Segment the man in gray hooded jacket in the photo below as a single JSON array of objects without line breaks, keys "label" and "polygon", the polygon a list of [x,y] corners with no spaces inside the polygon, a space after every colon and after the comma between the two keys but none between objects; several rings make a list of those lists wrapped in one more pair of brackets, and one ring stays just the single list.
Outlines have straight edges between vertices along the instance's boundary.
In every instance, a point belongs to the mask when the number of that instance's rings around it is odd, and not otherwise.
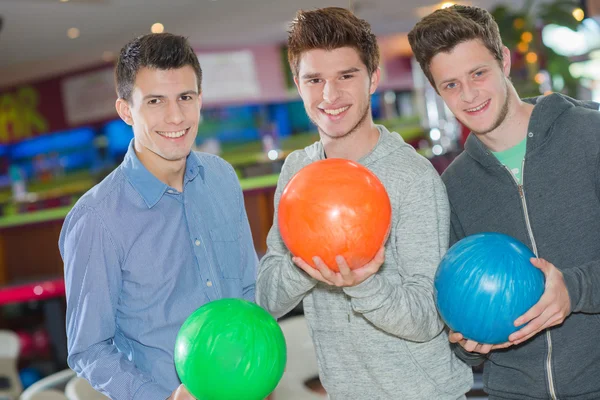
[{"label": "man in gray hooded jacket", "polygon": [[453,354],[435,306],[432,281],[437,266],[447,247],[449,227],[449,211],[445,189],[435,169],[397,134],[373,123],[369,97],[376,89],[380,79],[378,46],[368,24],[343,8],[327,8],[299,13],[291,28],[289,38],[289,59],[297,87],[309,116],[318,128],[321,140],[307,148],[290,153],[283,167],[275,196],[275,211],[285,185],[302,167],[325,158],[344,158],[359,162],[377,175],[387,190],[392,206],[392,223],[389,238],[374,259],[362,268],[349,271],[343,259],[338,261],[340,273],[334,273],[317,260],[318,269],[313,269],[303,260],[294,258],[283,242],[275,219],[267,239],[268,251],[260,263],[257,281],[257,302],[277,317],[283,316],[302,301],[317,355],[321,381],[332,400],[398,399],[407,400],[454,400],[463,398],[473,383],[470,368]]},{"label": "man in gray hooded jacket", "polygon": [[450,335],[459,356],[473,365],[484,362],[484,388],[492,399],[600,399],[600,207],[600,115],[597,103],[582,103],[556,93],[542,97],[533,104],[521,101],[509,78],[511,63],[510,51],[502,44],[497,25],[487,11],[476,7],[454,6],[426,16],[409,34],[409,40],[417,59],[431,83],[455,115],[472,131],[465,144],[465,150],[443,174],[451,206],[451,244],[468,235],[486,231],[505,233],[525,243],[537,256],[530,261],[545,274],[545,290],[539,302],[515,321],[515,326],[527,325],[510,336],[507,343],[496,345],[473,342],[457,332]]}]

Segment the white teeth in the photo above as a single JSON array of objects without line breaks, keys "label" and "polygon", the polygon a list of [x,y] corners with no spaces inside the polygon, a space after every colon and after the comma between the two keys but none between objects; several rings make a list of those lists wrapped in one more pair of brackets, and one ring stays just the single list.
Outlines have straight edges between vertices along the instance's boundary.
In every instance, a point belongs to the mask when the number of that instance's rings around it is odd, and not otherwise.
[{"label": "white teeth", "polygon": [[326,114],[333,115],[337,115],[345,111],[350,107],[348,106],[337,109],[333,109],[323,110]]},{"label": "white teeth", "polygon": [[175,132],[166,132],[158,131],[159,134],[166,137],[171,138],[178,138],[182,136],[186,133],[186,129],[183,130]]},{"label": "white teeth", "polygon": [[471,109],[468,109],[465,111],[469,112],[473,112],[478,111],[482,109],[488,104],[489,100],[479,106]]}]

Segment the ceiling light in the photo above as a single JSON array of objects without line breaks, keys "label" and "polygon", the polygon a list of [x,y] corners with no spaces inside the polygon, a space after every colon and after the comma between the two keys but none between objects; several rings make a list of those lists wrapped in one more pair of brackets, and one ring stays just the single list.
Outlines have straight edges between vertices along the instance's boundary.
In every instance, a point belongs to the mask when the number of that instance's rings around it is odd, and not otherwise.
[{"label": "ceiling light", "polygon": [[67,36],[72,39],[74,39],[78,38],[80,34],[80,30],[78,28],[72,27],[73,28],[69,28],[67,32]]},{"label": "ceiling light", "polygon": [[531,32],[530,32],[527,31],[522,33],[521,38],[522,42],[529,43],[533,40],[533,36]]},{"label": "ceiling light", "polygon": [[575,19],[580,22],[584,19],[584,12],[581,8],[577,8],[573,10],[572,14]]},{"label": "ceiling light", "polygon": [[527,63],[532,64],[536,63],[538,61],[538,57],[536,53],[534,52],[528,52],[525,57],[527,62]]},{"label": "ceiling light", "polygon": [[164,30],[164,25],[158,22],[152,25],[151,30],[152,33],[162,33]]}]

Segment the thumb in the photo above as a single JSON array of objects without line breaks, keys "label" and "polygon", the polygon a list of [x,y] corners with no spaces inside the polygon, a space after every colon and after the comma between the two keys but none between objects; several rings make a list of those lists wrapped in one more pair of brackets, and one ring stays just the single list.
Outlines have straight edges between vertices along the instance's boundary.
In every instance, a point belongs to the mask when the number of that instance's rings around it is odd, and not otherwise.
[{"label": "thumb", "polygon": [[545,259],[532,257],[530,260],[533,266],[539,269],[546,274],[548,270],[549,266],[549,264]]},{"label": "thumb", "polygon": [[385,259],[385,248],[383,245],[378,251],[375,257],[376,260],[382,263]]}]

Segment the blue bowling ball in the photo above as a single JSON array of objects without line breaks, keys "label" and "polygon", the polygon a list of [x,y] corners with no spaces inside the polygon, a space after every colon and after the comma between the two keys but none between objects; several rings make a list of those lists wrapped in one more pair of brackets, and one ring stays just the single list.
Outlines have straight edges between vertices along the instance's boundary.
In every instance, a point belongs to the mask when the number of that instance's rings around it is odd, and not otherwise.
[{"label": "blue bowling ball", "polygon": [[535,256],[524,244],[509,236],[498,233],[481,233],[464,238],[451,247],[443,258],[437,270],[434,281],[435,293],[438,310],[442,318],[453,331],[461,333],[465,338],[486,344],[499,344],[508,341],[509,335],[521,327],[514,327],[514,321],[537,303],[544,291],[544,274],[530,263],[530,258]]},{"label": "blue bowling ball", "polygon": [[24,390],[30,386],[41,379],[42,377],[41,373],[37,369],[30,367],[24,368],[19,371],[19,376]]}]

